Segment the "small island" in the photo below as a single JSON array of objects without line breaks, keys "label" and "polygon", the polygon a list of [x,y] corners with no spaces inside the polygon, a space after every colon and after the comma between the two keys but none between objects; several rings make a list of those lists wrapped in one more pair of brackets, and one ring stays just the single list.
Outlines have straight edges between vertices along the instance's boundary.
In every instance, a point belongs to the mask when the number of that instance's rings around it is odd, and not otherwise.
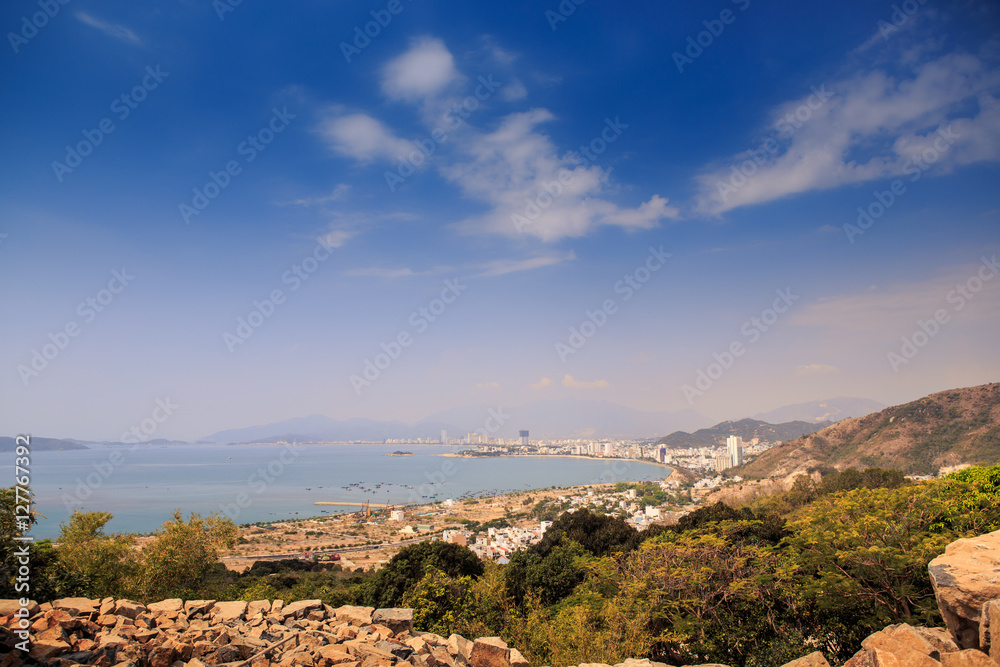
[{"label": "small island", "polygon": [[386,456],[412,456],[415,455],[411,452],[405,451],[400,451],[398,450],[391,453],[386,454]]}]

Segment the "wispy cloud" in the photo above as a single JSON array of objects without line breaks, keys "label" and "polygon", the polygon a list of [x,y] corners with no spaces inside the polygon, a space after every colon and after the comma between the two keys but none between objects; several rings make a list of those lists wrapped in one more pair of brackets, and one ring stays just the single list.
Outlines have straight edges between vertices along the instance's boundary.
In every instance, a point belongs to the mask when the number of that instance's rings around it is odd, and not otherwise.
[{"label": "wispy cloud", "polygon": [[345,271],[345,275],[360,277],[374,277],[386,279],[393,279],[397,278],[424,275],[424,274],[416,272],[409,268],[400,268],[396,269],[373,267],[361,268]]},{"label": "wispy cloud", "polygon": [[506,259],[492,261],[478,267],[483,270],[473,277],[485,277],[505,275],[511,273],[551,266],[575,259],[575,253],[571,251],[563,255],[550,255],[518,260]]},{"label": "wispy cloud", "polygon": [[[459,226],[466,231],[495,233],[514,236],[522,233],[546,241],[583,236],[606,224],[632,230],[653,228],[662,220],[679,217],[678,209],[667,205],[667,200],[656,195],[636,209],[622,208],[604,198],[611,189],[609,172],[597,165],[588,165],[570,154],[561,155],[548,136],[539,131],[538,126],[556,119],[548,110],[540,108],[508,115],[494,132],[472,136],[462,144],[462,155],[441,169],[444,176],[458,185],[469,198],[488,204],[490,210],[484,214],[466,219]],[[528,224],[516,225],[514,215],[529,220]],[[531,202],[545,203],[532,209]]]},{"label": "wispy cloud", "polygon": [[476,385],[476,389],[480,391],[495,391],[500,389],[501,387],[500,383],[496,382],[490,382],[486,383],[480,383]]},{"label": "wispy cloud", "polygon": [[342,200],[349,194],[352,188],[349,184],[340,183],[327,195],[318,197],[306,198],[301,198],[277,203],[282,206],[291,205],[309,207]]},{"label": "wispy cloud", "polygon": [[[696,178],[700,190],[695,207],[701,213],[718,214],[743,206],[754,205],[805,192],[915,173],[914,158],[938,140],[940,153],[940,132],[947,132],[948,147],[933,164],[932,173],[946,173],[961,165],[1000,159],[1000,73],[971,54],[957,52],[933,58],[906,49],[893,65],[893,72],[858,69],[852,76],[820,86],[821,94],[813,93],[782,105],[773,111],[771,126],[762,131],[752,153],[742,152],[707,168]],[[742,177],[732,170],[746,164]]]},{"label": "wispy cloud", "polygon": [[351,157],[363,162],[369,162],[377,158],[393,161],[415,149],[411,142],[396,137],[386,126],[376,119],[364,113],[355,113],[347,115],[334,115],[326,117],[319,125],[319,132],[330,148],[337,152]]},{"label": "wispy cloud", "polygon": [[564,387],[580,389],[598,389],[609,388],[608,380],[602,379],[591,381],[585,381],[577,380],[568,374],[563,377],[562,384]]},{"label": "wispy cloud", "polygon": [[94,28],[112,37],[133,45],[141,45],[142,41],[133,31],[124,25],[108,22],[82,11],[76,11],[75,16],[81,23]]},{"label": "wispy cloud", "polygon": [[551,386],[553,383],[553,379],[546,377],[542,377],[539,381],[530,385],[531,389],[542,389]]}]

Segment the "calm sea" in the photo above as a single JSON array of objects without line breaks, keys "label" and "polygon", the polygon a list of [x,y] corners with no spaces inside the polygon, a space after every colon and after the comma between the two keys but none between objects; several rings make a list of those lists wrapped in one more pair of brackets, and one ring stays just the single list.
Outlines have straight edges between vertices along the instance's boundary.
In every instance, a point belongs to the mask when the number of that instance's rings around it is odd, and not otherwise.
[{"label": "calm sea", "polygon": [[[314,505],[314,501],[363,502],[394,504],[423,503],[471,495],[590,483],[650,480],[666,477],[668,468],[638,462],[528,457],[469,459],[437,456],[453,447],[409,445],[300,445],[293,449],[277,445],[184,446],[100,448],[32,454],[31,481],[37,511],[44,515],[32,532],[38,538],[55,538],[73,510],[106,511],[115,515],[106,528],[107,532],[154,532],[177,509],[204,514],[225,512],[239,524],[347,512],[358,508]],[[12,452],[0,469],[5,479],[13,479]],[[415,455],[393,458],[385,454],[402,449]]]}]

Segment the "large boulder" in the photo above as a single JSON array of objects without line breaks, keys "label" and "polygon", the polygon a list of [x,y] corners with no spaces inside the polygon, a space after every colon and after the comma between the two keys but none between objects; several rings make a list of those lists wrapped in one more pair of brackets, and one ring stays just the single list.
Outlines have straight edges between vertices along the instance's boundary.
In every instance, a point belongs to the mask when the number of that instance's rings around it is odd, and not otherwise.
[{"label": "large boulder", "polygon": [[340,607],[335,610],[336,618],[337,622],[345,622],[361,626],[370,625],[372,622],[372,615],[375,610],[373,607],[367,607],[346,605]]},{"label": "large boulder", "polygon": [[413,610],[402,608],[390,608],[386,609],[378,609],[373,612],[372,619],[372,623],[383,625],[389,628],[395,634],[399,634],[403,632],[411,632],[413,629]]},{"label": "large boulder", "polygon": [[216,602],[211,610],[212,617],[216,620],[224,623],[242,620],[249,604],[244,601],[230,601],[228,602]]},{"label": "large boulder", "polygon": [[306,615],[308,611],[323,608],[322,600],[318,599],[304,600],[291,603],[283,607],[278,614],[284,618],[292,617],[296,618],[300,618]]},{"label": "large boulder", "polygon": [[996,576],[1000,568],[1000,530],[974,538],[956,540],[947,546],[945,553],[930,562],[929,573],[940,610],[947,626],[961,649],[981,648],[979,628],[983,606],[988,601],[1000,598],[1000,577]]},{"label": "large boulder", "polygon": [[996,667],[996,663],[984,653],[975,649],[967,649],[962,651],[954,653],[944,654],[941,661],[941,667]]},{"label": "large boulder", "polygon": [[162,601],[149,604],[147,607],[148,611],[155,614],[173,612],[181,612],[184,608],[184,601],[180,599],[167,599]]},{"label": "large boulder", "polygon": [[829,663],[821,652],[817,651],[805,656],[797,659],[784,665],[783,667],[830,667]]},{"label": "large boulder", "polygon": [[486,637],[475,640],[471,653],[470,663],[472,667],[511,667],[510,660],[510,650],[504,641],[498,637]]},{"label": "large boulder", "polygon": [[101,601],[85,598],[63,598],[52,602],[50,606],[54,609],[61,609],[69,611],[75,614],[89,614],[98,612],[101,606]]}]

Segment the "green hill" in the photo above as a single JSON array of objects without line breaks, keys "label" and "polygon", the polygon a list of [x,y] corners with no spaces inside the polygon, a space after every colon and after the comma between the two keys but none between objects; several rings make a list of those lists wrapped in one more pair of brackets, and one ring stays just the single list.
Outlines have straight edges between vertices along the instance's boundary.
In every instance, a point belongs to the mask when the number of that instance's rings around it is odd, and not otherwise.
[{"label": "green hill", "polygon": [[1000,382],[945,391],[859,418],[846,419],[815,433],[805,435],[768,450],[740,469],[740,474],[751,477],[781,476],[822,467],[833,467],[840,470],[850,467],[861,468],[871,466],[901,469],[910,474],[935,474],[942,468],[964,464],[993,464],[1000,461]]}]

